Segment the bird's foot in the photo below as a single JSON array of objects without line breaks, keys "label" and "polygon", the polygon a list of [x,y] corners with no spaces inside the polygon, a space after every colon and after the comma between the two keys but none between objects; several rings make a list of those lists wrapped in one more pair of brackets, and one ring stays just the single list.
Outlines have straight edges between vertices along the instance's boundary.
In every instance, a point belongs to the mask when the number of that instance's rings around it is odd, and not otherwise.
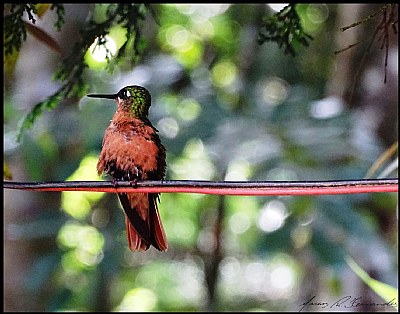
[{"label": "bird's foot", "polygon": [[111,181],[115,189],[116,188],[118,187],[118,180],[114,178],[113,177]]},{"label": "bird's foot", "polygon": [[135,187],[135,189],[138,185],[137,186],[138,181],[136,177],[135,179],[129,181],[129,183],[131,187]]}]

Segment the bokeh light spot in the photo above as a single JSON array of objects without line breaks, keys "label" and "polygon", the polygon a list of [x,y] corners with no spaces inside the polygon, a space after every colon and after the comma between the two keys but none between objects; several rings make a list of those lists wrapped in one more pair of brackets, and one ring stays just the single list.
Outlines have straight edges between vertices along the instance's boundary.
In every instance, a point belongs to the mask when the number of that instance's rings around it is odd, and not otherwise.
[{"label": "bokeh light spot", "polygon": [[201,107],[197,101],[195,99],[191,98],[186,98],[188,99],[185,99],[178,105],[177,110],[178,115],[184,120],[187,121],[191,121],[196,119],[199,115],[201,111]]},{"label": "bokeh light spot", "polygon": [[229,163],[227,171],[225,178],[225,181],[244,181],[248,180],[252,173],[251,167],[249,162],[245,160],[241,159],[239,159],[233,161]]},{"label": "bokeh light spot", "polygon": [[261,210],[259,219],[258,220],[258,226],[263,232],[269,233],[277,230],[282,227],[287,216],[286,211],[286,207],[284,203],[278,200],[273,200],[265,205],[263,209]]},{"label": "bokeh light spot", "polygon": [[190,15],[192,19],[196,22],[200,22],[205,21],[213,17],[221,14],[225,12],[229,8],[230,4],[218,4],[209,3],[205,4],[175,4],[176,8],[182,13],[186,15]]},{"label": "bokeh light spot", "polygon": [[166,117],[162,119],[157,123],[157,127],[160,131],[162,135],[168,138],[175,138],[178,134],[179,130],[179,126],[177,121],[173,118],[169,117]]},{"label": "bokeh light spot", "polygon": [[311,104],[311,115],[316,118],[319,119],[325,119],[334,117],[338,115],[344,110],[344,106],[343,102],[340,98],[333,96],[332,96],[316,101]]},{"label": "bokeh light spot", "polygon": [[297,226],[291,233],[291,237],[293,245],[296,249],[299,249],[306,246],[310,241],[312,236],[312,232],[310,227],[308,226]]},{"label": "bokeh light spot", "polygon": [[235,65],[231,62],[229,61],[221,61],[214,66],[211,72],[212,79],[214,84],[218,87],[222,87],[223,88],[228,86],[232,84],[235,80],[237,76],[237,69]]},{"label": "bokeh light spot", "polygon": [[95,266],[103,259],[103,253],[104,239],[101,233],[95,227],[73,223],[66,223],[60,230],[58,234],[57,241],[62,247],[71,249],[72,250],[64,255],[64,262],[63,266],[66,270],[70,268],[75,269],[83,268],[87,266]]},{"label": "bokeh light spot", "polygon": [[229,225],[232,232],[236,234],[240,234],[245,232],[249,229],[250,225],[250,220],[248,216],[248,215],[239,212],[232,215],[229,220]]},{"label": "bokeh light spot", "polygon": [[172,179],[177,180],[211,180],[215,173],[215,168],[203,143],[200,139],[194,138],[188,141],[184,149],[181,157],[176,159],[170,166],[172,173]]},{"label": "bokeh light spot", "polygon": [[278,105],[282,103],[287,99],[288,95],[288,83],[285,81],[279,78],[275,77],[270,77],[272,78],[267,79],[262,86],[262,89],[261,94],[262,98],[267,105],[274,106]]},{"label": "bokeh light spot", "polygon": [[276,289],[281,290],[288,290],[292,288],[294,286],[295,282],[294,274],[292,270],[289,266],[282,264],[281,265],[277,265],[271,272],[270,277],[271,283]]},{"label": "bokeh light spot", "polygon": [[[91,209],[91,205],[96,202],[102,197],[104,193],[100,192],[90,192],[69,191],[65,192],[62,192],[62,207],[65,212],[76,219],[83,219],[87,217]],[[100,179],[96,172],[97,158],[99,157],[92,155],[87,155],[81,162],[77,170],[72,174],[68,177],[66,181],[99,181]]]},{"label": "bokeh light spot", "polygon": [[157,297],[155,293],[151,290],[146,288],[136,288],[128,291],[125,295],[121,303],[116,310],[119,311],[150,311],[154,309],[157,303]]},{"label": "bokeh light spot", "polygon": [[166,37],[167,43],[177,49],[179,49],[186,46],[186,48],[190,48],[190,43],[188,46],[189,36],[189,31],[185,28],[179,25],[172,25],[167,29],[166,33]]},{"label": "bokeh light spot", "polygon": [[99,45],[99,39],[96,39],[94,43],[90,46],[89,51],[94,60],[98,62],[107,62],[107,58],[110,59],[114,56],[117,50],[117,48],[116,44],[114,40],[108,36],[105,36],[105,44],[103,45]]},{"label": "bokeh light spot", "polygon": [[254,262],[250,262],[245,268],[245,272],[246,280],[250,282],[251,284],[256,285],[262,283],[265,279],[267,273],[266,269],[266,265],[260,262],[256,261]]},{"label": "bokeh light spot", "polygon": [[307,15],[310,20],[314,23],[319,24],[325,22],[329,15],[329,10],[326,4],[309,4],[307,8]]}]

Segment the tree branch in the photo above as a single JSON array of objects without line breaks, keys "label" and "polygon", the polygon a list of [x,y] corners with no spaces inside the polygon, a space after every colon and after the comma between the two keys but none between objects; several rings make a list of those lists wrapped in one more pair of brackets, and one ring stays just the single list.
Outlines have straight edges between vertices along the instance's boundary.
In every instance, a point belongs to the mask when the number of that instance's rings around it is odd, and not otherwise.
[{"label": "tree branch", "polygon": [[139,181],[135,183],[124,181],[79,181],[57,182],[17,182],[3,181],[3,187],[9,189],[18,189],[36,191],[84,191],[118,193],[124,192],[151,193],[191,193],[225,195],[259,196],[298,195],[319,195],[342,194],[376,193],[383,192],[398,192],[398,178],[388,178],[386,179],[369,179],[329,181],[199,181],[181,180],[159,181]]}]

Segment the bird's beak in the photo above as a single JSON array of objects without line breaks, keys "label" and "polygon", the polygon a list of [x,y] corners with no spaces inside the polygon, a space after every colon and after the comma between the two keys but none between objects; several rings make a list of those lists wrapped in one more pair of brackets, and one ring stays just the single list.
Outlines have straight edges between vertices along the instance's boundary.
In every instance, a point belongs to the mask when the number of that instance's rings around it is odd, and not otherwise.
[{"label": "bird's beak", "polygon": [[119,96],[116,94],[90,94],[88,95],[87,96],[87,97],[96,98],[102,98],[111,99],[115,99]]}]

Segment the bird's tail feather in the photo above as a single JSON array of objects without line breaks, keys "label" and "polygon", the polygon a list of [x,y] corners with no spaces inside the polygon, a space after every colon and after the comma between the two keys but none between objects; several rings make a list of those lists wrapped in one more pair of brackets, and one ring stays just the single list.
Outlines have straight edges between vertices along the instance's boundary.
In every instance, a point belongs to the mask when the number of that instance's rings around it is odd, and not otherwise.
[{"label": "bird's tail feather", "polygon": [[166,237],[158,211],[157,204],[157,194],[149,194],[131,193],[133,194],[119,193],[119,197],[126,216],[126,230],[129,247],[131,251],[143,251],[148,249],[151,244],[160,251],[166,251],[168,246]]},{"label": "bird's tail feather", "polygon": [[155,246],[158,250],[162,251],[166,251],[168,249],[168,245],[166,235],[162,223],[159,213],[157,205],[157,194],[149,194],[149,209],[150,225],[151,237],[153,241],[153,246]]}]

